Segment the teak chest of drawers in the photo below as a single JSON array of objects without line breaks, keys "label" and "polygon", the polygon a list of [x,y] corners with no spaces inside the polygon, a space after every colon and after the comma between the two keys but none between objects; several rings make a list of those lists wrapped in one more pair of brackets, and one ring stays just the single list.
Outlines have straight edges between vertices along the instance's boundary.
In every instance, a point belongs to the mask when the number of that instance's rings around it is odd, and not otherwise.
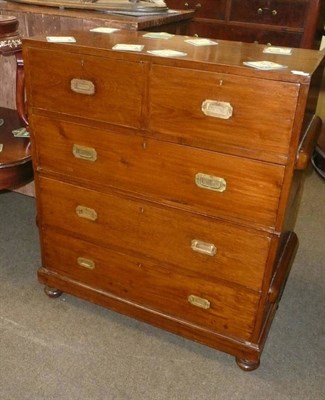
[{"label": "teak chest of drawers", "polygon": [[[218,45],[198,47],[185,42],[186,37],[175,36],[167,40],[145,38],[143,32],[117,32],[111,35],[96,33],[78,33],[74,44],[49,43],[42,37],[25,39],[23,44],[29,117],[35,174],[37,206],[42,256],[39,281],[47,285],[47,294],[54,297],[64,291],[234,355],[240,367],[246,370],[257,368],[265,340],[287,277],[297,244],[293,228],[304,168],[308,163],[321,122],[314,114],[317,97],[317,82],[321,74],[324,53],[311,50],[294,49],[291,56],[265,54],[261,45],[219,41]],[[287,65],[285,69],[270,71],[257,70],[242,64],[249,60],[267,60]],[[181,57],[162,57],[151,55],[147,51],[167,48],[187,53]],[[144,44],[143,51],[113,51],[112,46],[120,44]]]}]

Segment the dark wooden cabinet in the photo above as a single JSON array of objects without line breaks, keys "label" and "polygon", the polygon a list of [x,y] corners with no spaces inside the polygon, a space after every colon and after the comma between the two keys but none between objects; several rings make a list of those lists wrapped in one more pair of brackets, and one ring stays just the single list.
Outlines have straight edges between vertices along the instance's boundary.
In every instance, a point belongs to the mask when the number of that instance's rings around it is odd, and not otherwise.
[{"label": "dark wooden cabinet", "polygon": [[[38,217],[42,254],[42,265],[38,272],[39,280],[48,286],[47,293],[54,297],[64,291],[234,355],[240,367],[246,370],[257,369],[262,350],[288,275],[297,244],[293,228],[302,186],[303,171],[308,163],[321,120],[315,116],[314,82],[322,68],[323,54],[315,50],[293,49],[291,56],[262,53],[266,46],[223,41],[216,45],[199,47],[189,44],[185,36],[173,36],[167,41],[143,37],[141,32],[118,32],[108,35],[86,32],[75,34],[76,44],[49,44],[45,38],[26,38],[23,47],[26,70],[27,95],[34,163]],[[274,71],[256,70],[242,64],[248,60],[267,60],[285,64],[287,68]],[[187,53],[181,57],[158,57],[147,52],[166,48]],[[130,43],[144,46],[142,52],[112,51],[115,44]]]},{"label": "dark wooden cabinet", "polygon": [[321,19],[324,18],[324,5],[320,0],[208,0],[167,0],[167,4],[171,8],[181,9],[188,8],[196,10],[195,16],[189,27],[189,34],[193,36],[216,38],[230,40],[295,47],[312,48],[316,47],[315,38],[317,27],[322,23]]}]

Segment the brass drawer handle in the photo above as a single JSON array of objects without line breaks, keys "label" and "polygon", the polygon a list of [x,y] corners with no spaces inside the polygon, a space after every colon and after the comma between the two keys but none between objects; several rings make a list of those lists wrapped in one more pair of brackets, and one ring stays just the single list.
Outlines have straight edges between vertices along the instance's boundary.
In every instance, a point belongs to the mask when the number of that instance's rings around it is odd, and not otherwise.
[{"label": "brass drawer handle", "polygon": [[70,85],[71,90],[76,93],[88,95],[94,95],[95,93],[95,86],[93,82],[88,80],[74,78],[74,79],[71,80]]},{"label": "brass drawer handle", "polygon": [[98,217],[97,213],[94,209],[90,208],[80,205],[78,205],[75,210],[78,217],[86,219],[93,221],[96,221]]},{"label": "brass drawer handle", "polygon": [[201,173],[197,173],[195,176],[195,182],[197,186],[201,188],[219,192],[223,192],[226,190],[227,184],[225,179],[221,177],[218,177]]},{"label": "brass drawer handle", "polygon": [[78,265],[80,266],[91,270],[95,269],[95,262],[93,260],[82,257],[78,257],[77,260]]},{"label": "brass drawer handle", "polygon": [[194,238],[191,242],[191,249],[194,251],[204,255],[213,256],[216,254],[217,250],[216,246],[214,244],[205,242],[195,239]]},{"label": "brass drawer handle", "polygon": [[84,160],[93,162],[97,160],[97,153],[95,149],[90,147],[83,146],[76,144],[74,144],[73,147],[72,152],[75,158],[82,159]]},{"label": "brass drawer handle", "polygon": [[205,309],[209,309],[210,307],[210,303],[208,300],[195,295],[189,295],[188,298],[188,302],[193,305],[200,308]]},{"label": "brass drawer handle", "polygon": [[225,119],[229,119],[232,117],[233,113],[233,109],[232,105],[228,102],[218,101],[206,99],[202,104],[201,109],[203,113],[207,116],[210,116],[216,118]]},{"label": "brass drawer handle", "polygon": [[264,8],[258,8],[257,10],[257,14],[261,15],[265,12],[270,12],[272,16],[276,16],[278,14],[277,10],[274,9],[272,10],[266,7]]}]

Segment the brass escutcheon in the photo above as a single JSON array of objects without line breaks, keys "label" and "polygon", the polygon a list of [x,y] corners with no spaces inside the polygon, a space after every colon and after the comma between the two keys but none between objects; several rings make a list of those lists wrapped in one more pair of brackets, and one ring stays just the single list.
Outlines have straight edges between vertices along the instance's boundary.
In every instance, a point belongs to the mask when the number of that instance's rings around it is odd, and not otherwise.
[{"label": "brass escutcheon", "polygon": [[88,95],[94,95],[95,93],[95,86],[93,82],[92,81],[81,79],[75,78],[71,80],[70,85],[71,90],[76,93]]},{"label": "brass escutcheon", "polygon": [[92,269],[91,270],[95,268],[95,262],[93,260],[82,257],[78,257],[77,260],[78,265],[85,268],[90,269]]},{"label": "brass escutcheon", "polygon": [[195,176],[195,182],[197,186],[201,188],[219,192],[223,192],[225,191],[227,186],[226,181],[224,178],[206,174],[202,173],[197,173]]},{"label": "brass escutcheon", "polygon": [[95,149],[90,147],[82,146],[83,145],[74,144],[73,147],[72,152],[75,158],[82,159],[84,160],[93,162],[97,160],[97,153]]},{"label": "brass escutcheon", "polygon": [[216,246],[212,243],[203,242],[203,241],[195,239],[194,238],[191,242],[191,249],[196,252],[206,255],[210,256],[214,256],[216,254],[217,250]]},{"label": "brass escutcheon", "polygon": [[227,102],[212,100],[206,99],[208,100],[203,101],[201,108],[202,112],[207,116],[210,116],[216,118],[225,119],[229,119],[232,117],[233,113],[233,109],[232,105],[228,102]]},{"label": "brass escutcheon", "polygon": [[210,301],[208,300],[195,295],[189,295],[188,298],[188,302],[193,305],[200,308],[205,309],[209,309],[210,307]]},{"label": "brass escutcheon", "polygon": [[94,209],[90,208],[80,205],[78,205],[75,210],[78,217],[86,219],[93,221],[97,220],[98,216],[97,213]]}]

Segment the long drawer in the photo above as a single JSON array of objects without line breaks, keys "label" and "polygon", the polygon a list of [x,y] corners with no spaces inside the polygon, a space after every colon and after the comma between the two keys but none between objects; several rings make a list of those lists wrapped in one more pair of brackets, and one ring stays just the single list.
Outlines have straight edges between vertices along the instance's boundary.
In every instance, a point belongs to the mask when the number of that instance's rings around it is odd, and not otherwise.
[{"label": "long drawer", "polygon": [[55,227],[85,240],[115,249],[124,253],[135,254],[173,266],[190,274],[198,274],[211,280],[222,279],[260,291],[271,239],[268,235],[255,231],[247,230],[239,226],[219,221],[151,203],[112,194],[98,192],[46,178],[40,177],[38,187],[39,219],[42,225],[41,229]]},{"label": "long drawer", "polygon": [[[299,89],[299,85],[276,81],[254,78],[245,78],[233,75],[209,72],[200,72],[193,70],[154,65],[151,69],[150,81],[149,116],[148,126],[151,131],[174,137],[179,142],[205,148],[257,159],[286,164]],[[272,96],[267,95],[272,92]]]},{"label": "long drawer", "polygon": [[181,319],[190,323],[232,336],[237,336],[243,339],[249,340],[254,326],[255,316],[260,294],[241,288],[233,288],[225,284],[207,281],[199,277],[194,278],[183,275],[173,268],[139,257],[115,252],[72,237],[47,229],[42,232],[43,266],[53,272],[61,274],[65,277],[121,298]]},{"label": "long drawer", "polygon": [[36,146],[39,169],[53,172],[106,186],[117,188],[192,211],[236,221],[270,227],[275,226],[280,193],[284,172],[284,166],[265,163],[169,143],[134,135],[121,134],[94,129],[89,133],[89,127],[33,115],[31,119],[34,135],[37,135]]},{"label": "long drawer", "polygon": [[[29,69],[28,69],[30,84],[29,102],[31,107],[69,115],[107,122],[114,124],[139,128],[141,124],[141,113],[143,100],[144,82],[143,64],[132,62],[113,60],[86,55],[71,54],[67,57],[66,53],[46,50],[40,51],[33,49],[29,49]],[[46,68],[44,68],[44,59],[46,59]],[[62,68],[62,60],[64,60],[64,68]]]}]

